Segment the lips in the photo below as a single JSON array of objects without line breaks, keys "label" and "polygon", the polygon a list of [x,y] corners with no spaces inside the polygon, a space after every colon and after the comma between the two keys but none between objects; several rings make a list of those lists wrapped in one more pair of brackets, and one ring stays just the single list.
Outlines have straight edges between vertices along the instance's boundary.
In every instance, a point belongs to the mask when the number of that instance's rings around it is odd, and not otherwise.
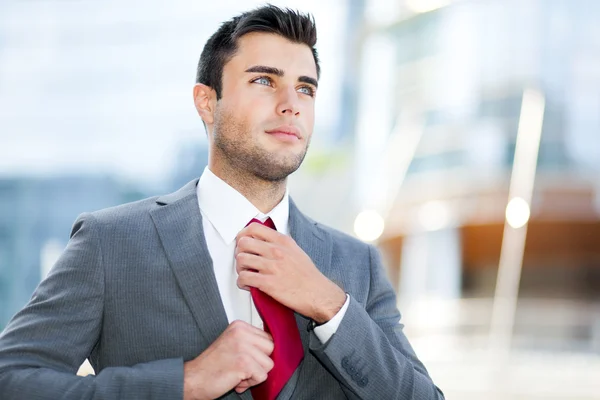
[{"label": "lips", "polygon": [[283,125],[274,129],[265,131],[266,133],[275,135],[280,136],[286,135],[294,137],[298,139],[302,138],[301,137],[300,132],[295,126],[289,125]]}]

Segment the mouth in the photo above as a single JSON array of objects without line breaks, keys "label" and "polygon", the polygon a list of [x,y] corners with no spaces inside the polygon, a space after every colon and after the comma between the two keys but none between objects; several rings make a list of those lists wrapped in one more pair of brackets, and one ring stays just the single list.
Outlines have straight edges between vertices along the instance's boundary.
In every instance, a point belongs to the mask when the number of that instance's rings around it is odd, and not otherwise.
[{"label": "mouth", "polygon": [[277,127],[275,129],[264,131],[268,134],[276,138],[281,140],[293,142],[297,141],[301,138],[300,131],[295,126],[289,125],[285,125]]}]

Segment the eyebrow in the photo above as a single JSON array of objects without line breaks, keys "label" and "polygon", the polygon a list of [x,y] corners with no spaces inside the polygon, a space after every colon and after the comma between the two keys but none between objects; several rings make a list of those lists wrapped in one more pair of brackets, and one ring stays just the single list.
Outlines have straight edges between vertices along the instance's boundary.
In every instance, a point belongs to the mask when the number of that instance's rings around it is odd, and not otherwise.
[{"label": "eyebrow", "polygon": [[[273,75],[275,75],[279,77],[283,77],[285,75],[284,71],[278,68],[260,65],[256,65],[249,68],[244,71],[250,73],[263,73]],[[309,76],[301,76],[297,78],[299,82],[307,83],[312,85],[318,88],[318,82],[316,79]]]}]

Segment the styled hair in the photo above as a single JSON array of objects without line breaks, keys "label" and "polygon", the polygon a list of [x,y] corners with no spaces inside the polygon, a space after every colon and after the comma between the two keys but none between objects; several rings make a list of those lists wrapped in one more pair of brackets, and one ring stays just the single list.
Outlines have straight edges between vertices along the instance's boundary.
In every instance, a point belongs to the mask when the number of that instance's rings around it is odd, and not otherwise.
[{"label": "styled hair", "polygon": [[320,69],[317,51],[314,46],[317,40],[317,34],[315,22],[313,16],[309,14],[305,14],[287,8],[283,9],[270,4],[241,14],[221,24],[218,30],[209,38],[204,47],[197,66],[196,83],[201,83],[210,87],[215,90],[218,100],[222,95],[222,75],[224,66],[236,53],[238,46],[238,39],[244,35],[254,32],[272,33],[283,37],[294,43],[304,44],[311,48],[317,71],[317,79],[320,74]]}]

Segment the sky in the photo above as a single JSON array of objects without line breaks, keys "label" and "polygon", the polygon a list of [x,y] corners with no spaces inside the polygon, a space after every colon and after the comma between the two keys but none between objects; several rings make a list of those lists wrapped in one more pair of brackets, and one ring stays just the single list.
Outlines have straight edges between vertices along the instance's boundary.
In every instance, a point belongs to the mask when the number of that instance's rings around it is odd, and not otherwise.
[{"label": "sky", "polygon": [[[0,176],[75,174],[82,172],[103,172],[148,183],[168,178],[175,162],[178,149],[190,141],[205,140],[204,128],[193,106],[192,91],[198,57],[206,40],[224,20],[264,2],[223,0],[216,2],[190,0],[158,1],[110,1],[99,2],[29,1],[5,0],[0,5]],[[339,116],[340,76],[342,52],[342,24],[332,21],[345,21],[345,1],[288,0],[271,2],[313,13],[320,33],[317,45],[323,66],[317,107],[316,134],[326,135]]]}]

